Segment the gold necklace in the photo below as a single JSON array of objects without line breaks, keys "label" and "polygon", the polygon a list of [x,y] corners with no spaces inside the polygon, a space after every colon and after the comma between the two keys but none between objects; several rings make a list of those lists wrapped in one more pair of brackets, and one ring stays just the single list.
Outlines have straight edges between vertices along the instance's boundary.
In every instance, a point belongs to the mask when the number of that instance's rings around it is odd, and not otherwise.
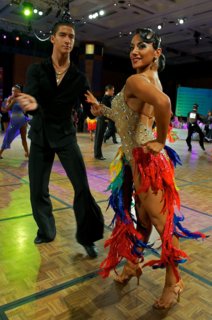
[{"label": "gold necklace", "polygon": [[70,61],[69,61],[68,65],[65,69],[64,71],[57,71],[56,68],[58,68],[54,62],[53,63],[55,71],[57,85],[59,83],[63,74],[66,73],[70,65]]},{"label": "gold necklace", "polygon": [[62,75],[68,70],[68,68],[62,72],[57,72],[55,71],[56,78],[56,82],[59,83],[60,80]]},{"label": "gold necklace", "polygon": [[57,85],[59,83],[63,74],[66,73],[67,69],[68,71],[69,66],[68,64],[68,67],[63,71],[56,71],[56,70],[55,68],[55,73]]}]

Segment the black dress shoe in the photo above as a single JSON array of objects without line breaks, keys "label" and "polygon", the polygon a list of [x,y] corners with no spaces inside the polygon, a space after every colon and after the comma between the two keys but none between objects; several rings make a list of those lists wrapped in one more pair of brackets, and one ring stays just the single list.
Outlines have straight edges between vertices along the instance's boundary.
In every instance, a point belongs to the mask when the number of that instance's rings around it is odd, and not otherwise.
[{"label": "black dress shoe", "polygon": [[113,141],[114,144],[118,144],[118,141]]},{"label": "black dress shoe", "polygon": [[41,237],[37,235],[35,239],[34,238],[34,243],[37,244],[47,243],[52,241],[55,239],[49,239]]},{"label": "black dress shoe", "polygon": [[188,151],[191,152],[192,150],[191,146],[190,148],[189,146]]},{"label": "black dress shoe", "polygon": [[83,245],[84,248],[89,257],[94,258],[96,258],[98,255],[98,251],[96,246],[94,245],[96,244],[91,243],[93,244],[87,245]]},{"label": "black dress shoe", "polygon": [[100,160],[106,160],[106,158],[102,156],[98,157],[95,157],[95,159]]}]

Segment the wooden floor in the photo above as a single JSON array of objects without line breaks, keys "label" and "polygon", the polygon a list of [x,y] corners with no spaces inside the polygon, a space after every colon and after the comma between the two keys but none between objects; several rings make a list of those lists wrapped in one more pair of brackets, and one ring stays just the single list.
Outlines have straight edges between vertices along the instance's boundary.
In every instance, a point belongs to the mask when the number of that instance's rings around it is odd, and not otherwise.
[{"label": "wooden floor", "polygon": [[[53,204],[57,228],[57,236],[55,242],[35,246],[33,242],[37,229],[32,216],[29,198],[29,190],[27,170],[27,163],[21,145],[20,138],[17,138],[12,145],[12,149],[4,152],[3,158],[0,162],[0,295],[0,319],[21,320],[85,320],[89,319],[114,320],[152,320],[167,319],[186,320],[190,319],[199,320],[212,320],[211,299],[212,292],[211,287],[212,262],[211,237],[203,241],[182,241],[180,246],[190,254],[190,261],[181,267],[182,276],[186,286],[179,304],[167,313],[156,311],[152,309],[153,302],[161,293],[164,277],[164,270],[154,270],[146,268],[138,286],[133,278],[125,287],[115,284],[111,277],[103,281],[98,274],[99,265],[107,254],[103,248],[104,240],[98,242],[99,255],[97,259],[89,259],[84,250],[75,240],[75,221],[73,211],[73,190],[57,158],[51,175],[50,192]],[[180,154],[184,166],[176,168],[176,181],[180,190],[182,209],[186,218],[186,226],[193,230],[199,230],[211,235],[212,201],[212,144],[206,144],[206,152],[202,151],[197,142],[193,142],[193,153],[188,153],[185,141],[179,140],[174,145],[175,150]],[[90,186],[94,197],[100,205],[105,217],[105,240],[110,233],[109,227],[113,212],[109,209],[106,213],[108,194],[105,190],[109,182],[108,166],[117,149],[117,145],[108,142],[102,147],[106,162],[93,159],[93,144],[89,139],[88,133],[78,134],[78,140],[85,159]],[[150,253],[146,253],[147,259],[152,258]],[[0,144],[3,138],[1,134],[0,139]]]}]

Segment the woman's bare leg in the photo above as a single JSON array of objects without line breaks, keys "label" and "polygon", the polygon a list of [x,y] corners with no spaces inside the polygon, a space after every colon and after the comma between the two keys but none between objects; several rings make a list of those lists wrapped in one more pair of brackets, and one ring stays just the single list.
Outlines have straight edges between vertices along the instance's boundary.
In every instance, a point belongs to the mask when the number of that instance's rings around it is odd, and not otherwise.
[{"label": "woman's bare leg", "polygon": [[[148,190],[148,192],[144,194],[140,194],[139,197],[145,209],[148,214],[149,218],[154,226],[158,232],[163,242],[163,234],[165,227],[166,222],[168,213],[167,212],[163,214],[161,212],[163,205],[162,196],[162,192],[160,191],[156,194],[153,193],[152,190]],[[167,265],[166,270],[165,285],[172,285],[176,283],[177,281],[173,269],[171,265]],[[172,243],[174,247],[179,248],[179,240],[174,234],[172,238]],[[176,264],[176,268],[178,269],[178,267]]]},{"label": "woman's bare leg", "polygon": [[[168,212],[161,213],[164,203],[162,199],[163,195],[163,191],[158,191],[157,194],[153,193],[151,189],[150,189],[145,193],[138,193],[137,197],[137,213],[138,217],[147,227],[150,225],[154,225],[160,236],[163,242],[163,235],[166,223]],[[161,297],[160,297],[153,306],[158,309],[163,309],[170,308],[173,304],[177,303],[179,296],[183,289],[183,284],[181,279],[178,283],[172,265],[166,265],[166,271],[164,287]],[[135,167],[134,183],[135,189],[139,192],[139,188],[141,184],[140,177]],[[179,248],[179,240],[174,234],[172,237],[172,245],[177,248]],[[175,266],[179,274],[179,272],[177,264]],[[145,234],[142,229],[141,231],[142,235]],[[147,242],[149,237],[146,237]]]}]

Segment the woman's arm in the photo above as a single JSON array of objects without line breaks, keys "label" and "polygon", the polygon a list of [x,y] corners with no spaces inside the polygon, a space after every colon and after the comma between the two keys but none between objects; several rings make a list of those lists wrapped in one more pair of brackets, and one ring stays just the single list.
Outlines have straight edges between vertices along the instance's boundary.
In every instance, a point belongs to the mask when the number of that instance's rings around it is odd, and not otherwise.
[{"label": "woman's arm", "polygon": [[8,97],[8,98],[5,104],[5,108],[4,106],[6,112],[10,110],[11,110],[12,107],[14,103],[15,102],[13,97],[12,96]]},{"label": "woman's arm", "polygon": [[91,104],[91,113],[95,116],[102,116],[102,115],[112,120],[114,120],[113,113],[112,109],[98,102],[97,100],[90,91],[87,91],[86,95],[85,93],[86,101]]},{"label": "woman's arm", "polygon": [[165,144],[167,134],[170,121],[171,113],[171,105],[170,100],[168,96],[158,89],[153,84],[149,82],[144,78],[138,75],[134,75],[129,77],[126,83],[126,91],[129,93],[127,94],[135,97],[143,103],[148,103],[154,107],[154,114],[157,126],[158,136],[157,140],[161,143]]}]

